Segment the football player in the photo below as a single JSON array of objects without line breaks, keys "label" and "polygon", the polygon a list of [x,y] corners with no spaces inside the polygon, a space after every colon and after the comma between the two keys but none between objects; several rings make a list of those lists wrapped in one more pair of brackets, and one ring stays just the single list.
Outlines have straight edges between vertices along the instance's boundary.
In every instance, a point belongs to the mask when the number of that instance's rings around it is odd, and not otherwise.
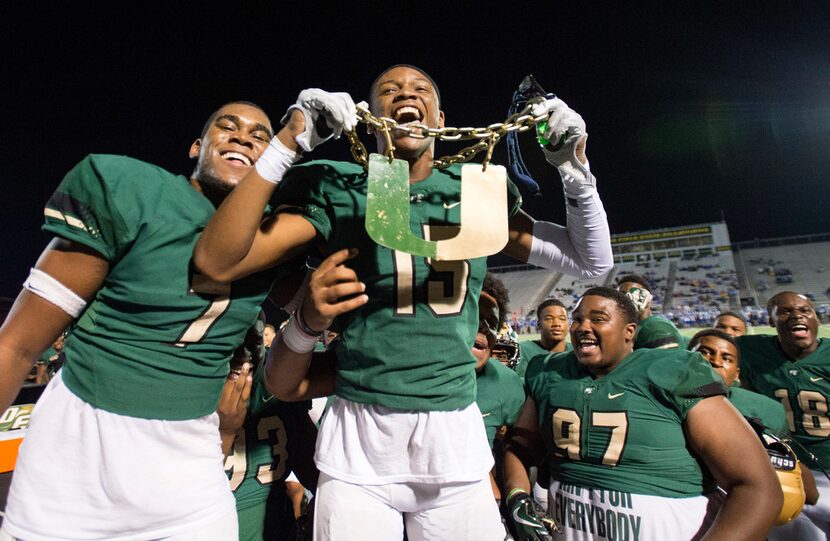
[{"label": "football player", "polygon": [[683,348],[684,344],[684,339],[674,324],[670,321],[652,313],[652,296],[648,286],[648,281],[636,274],[629,274],[619,278],[617,289],[629,296],[638,311],[639,319],[634,345],[634,349],[645,348],[658,348],[662,349]]},{"label": "football player", "polygon": [[262,273],[232,284],[214,281],[196,272],[190,263],[193,245],[216,206],[253,166],[272,136],[271,122],[260,107],[246,102],[231,102],[214,111],[188,152],[197,164],[189,178],[172,174],[162,168],[123,156],[90,154],[68,173],[46,204],[44,230],[55,237],[38,259],[0,332],[0,410],[11,402],[33,362],[69,324],[73,327],[60,377],[54,377],[38,403],[18,459],[2,526],[4,535],[22,539],[170,539],[231,540],[237,537],[236,508],[222,465],[216,408],[228,371],[228,360],[253,322],[276,274]]},{"label": "football player", "polygon": [[818,338],[819,322],[812,303],[803,295],[790,291],[776,293],[768,302],[769,324],[776,329],[776,335],[745,335],[737,339],[741,355],[742,369],[741,373],[742,381],[749,388],[781,402],[784,407],[790,431],[795,442],[794,449],[802,463],[812,470],[820,495],[817,505],[806,505],[801,515],[780,530],[787,530],[781,535],[804,540],[827,539],[830,531],[830,484],[824,471],[830,463],[830,417],[828,413],[828,400],[830,396],[830,341]]},{"label": "football player", "polygon": [[[291,471],[295,472],[303,485],[312,490],[316,489],[317,471],[313,464],[313,453],[316,429],[307,414],[308,402],[283,402],[275,398],[266,388],[264,382],[264,346],[263,341],[264,313],[259,323],[249,331],[244,342],[236,351],[231,363],[231,374],[225,385],[218,409],[225,461],[225,467],[236,502],[238,516],[240,541],[288,540],[295,525],[295,510],[285,483]],[[247,385],[239,386],[243,363],[250,363]],[[235,392],[246,387],[247,392]]]},{"label": "football player", "polygon": [[506,316],[506,290],[502,282],[489,272],[485,277],[479,300],[479,326],[472,352],[476,360],[476,381],[477,385],[476,402],[481,411],[491,449],[497,434],[503,427],[512,426],[524,402],[525,396],[523,383],[514,371],[505,366],[491,354],[496,343],[496,333]]},{"label": "football player", "polygon": [[734,337],[739,337],[745,335],[747,331],[746,321],[739,313],[728,311],[719,313],[714,322],[713,328],[720,330]]},{"label": "football player", "polygon": [[567,311],[563,303],[557,299],[550,298],[541,302],[536,311],[540,336],[540,340],[526,341],[521,344],[521,358],[515,369],[523,379],[529,363],[535,356],[572,350],[566,340],[569,324]]},{"label": "football player", "polygon": [[[371,240],[364,228],[367,174],[359,164],[325,161],[294,168],[285,175],[300,148],[307,151],[325,139],[319,131],[321,124],[337,132],[355,127],[355,108],[349,96],[307,89],[285,118],[286,127],[280,131],[254,170],[216,214],[216,219],[207,227],[194,254],[198,267],[215,279],[232,280],[269,267],[322,241],[327,253],[355,247],[360,253],[348,263],[367,286],[363,305],[341,318],[342,333],[337,346],[337,395],[322,421],[315,460],[321,473],[315,510],[317,539],[344,538],[385,539],[402,530],[401,513],[408,513],[408,539],[470,537],[483,540],[497,538],[499,519],[488,479],[493,462],[475,399],[475,360],[471,352],[478,321],[477,301],[486,269],[486,257],[459,261],[435,261],[379,246]],[[568,228],[535,221],[514,206],[507,252],[523,261],[585,276],[597,276],[613,265],[607,223],[584,152],[586,138],[583,120],[560,100],[550,100],[535,107],[534,114],[549,116],[548,139],[565,143],[545,150],[547,159],[558,168],[566,189]],[[377,129],[378,151],[383,154],[391,142],[395,157],[408,163],[412,233],[427,239],[448,238],[459,230],[460,166],[440,170],[433,167],[434,141],[393,130],[390,141]],[[370,87],[372,113],[404,123],[418,122],[437,129],[445,124],[437,86],[425,71],[404,64],[384,70]],[[283,342],[300,354],[326,328],[305,320],[298,311],[282,334]],[[283,211],[262,224],[248,215],[254,209],[263,208],[285,174],[276,199]]]},{"label": "football player", "polygon": [[573,311],[570,332],[574,351],[532,361],[525,380],[530,394],[518,419],[505,459],[509,519],[519,539],[536,539],[533,535],[544,535],[544,513],[530,498],[525,462],[533,463],[547,454],[552,477],[547,511],[559,530],[558,539],[697,539],[707,528],[707,493],[713,489],[706,468],[728,494],[707,534],[714,539],[760,539],[766,534],[782,506],[781,488],[758,437],[724,398],[726,386],[700,354],[683,350],[632,349],[639,315],[628,297],[615,289],[598,287],[587,290]]},{"label": "football player", "polygon": [[[754,421],[762,426],[766,432],[780,438],[789,438],[790,434],[783,407],[781,403],[762,395],[740,387],[740,356],[737,344],[732,336],[723,331],[715,329],[705,329],[695,334],[689,342],[688,350],[700,352],[723,379],[729,389],[728,398],[730,402],[743,416]],[[815,504],[818,496],[814,478],[810,470],[806,468],[800,468],[806,503]],[[769,537],[782,540],[781,533],[773,529]]]},{"label": "football player", "polygon": [[704,357],[722,378],[729,389],[727,396],[729,400],[743,416],[757,420],[771,433],[779,437],[789,437],[789,431],[783,406],[779,402],[754,392],[749,391],[740,387],[740,356],[737,344],[732,336],[725,332],[717,329],[705,329],[695,334],[690,340],[687,349],[701,353]]}]

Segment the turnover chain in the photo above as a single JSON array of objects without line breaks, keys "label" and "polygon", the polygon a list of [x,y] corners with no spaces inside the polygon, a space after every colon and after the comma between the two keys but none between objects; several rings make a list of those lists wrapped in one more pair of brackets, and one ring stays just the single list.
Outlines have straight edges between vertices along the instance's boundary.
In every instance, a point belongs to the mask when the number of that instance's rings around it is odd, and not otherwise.
[{"label": "turnover chain", "polygon": [[[392,143],[391,131],[401,131],[411,138],[424,139],[430,137],[444,141],[454,141],[477,140],[475,144],[465,147],[455,154],[444,156],[434,160],[433,167],[443,169],[455,163],[467,162],[482,151],[487,151],[482,164],[485,169],[492,156],[493,149],[501,137],[511,132],[525,132],[546,121],[548,117],[547,113],[536,116],[530,114],[533,106],[546,100],[543,96],[527,100],[525,107],[502,122],[491,124],[485,127],[477,128],[468,127],[460,128],[451,127],[431,128],[421,124],[400,125],[392,118],[374,115],[360,103],[357,107],[357,115],[360,122],[374,127],[383,133],[387,141],[386,155],[390,160],[394,158],[395,147]],[[355,160],[362,165],[364,169],[368,168],[368,152],[354,130],[345,133],[351,145],[351,152]]]}]

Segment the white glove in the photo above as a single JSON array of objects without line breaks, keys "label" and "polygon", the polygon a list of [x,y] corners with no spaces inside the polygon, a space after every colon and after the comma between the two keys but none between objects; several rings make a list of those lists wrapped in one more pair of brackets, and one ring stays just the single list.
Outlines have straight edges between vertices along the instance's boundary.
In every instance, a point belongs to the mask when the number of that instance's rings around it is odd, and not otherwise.
[{"label": "white glove", "polygon": [[[306,153],[331,138],[339,138],[343,130],[349,131],[353,130],[357,122],[356,109],[350,94],[342,92],[331,93],[319,89],[314,88],[301,91],[295,104],[290,107],[280,122],[286,125],[294,109],[302,112],[305,122],[305,130],[294,139]],[[322,116],[331,133],[321,135],[318,120]]]},{"label": "white glove", "polygon": [[548,114],[548,124],[543,136],[552,143],[541,147],[548,162],[559,169],[563,180],[567,188],[569,184],[575,184],[579,186],[595,186],[595,179],[591,173],[588,163],[583,164],[576,156],[575,152],[577,145],[587,139],[586,125],[581,116],[569,107],[565,102],[558,98],[553,98],[533,106],[531,113],[535,116]]}]

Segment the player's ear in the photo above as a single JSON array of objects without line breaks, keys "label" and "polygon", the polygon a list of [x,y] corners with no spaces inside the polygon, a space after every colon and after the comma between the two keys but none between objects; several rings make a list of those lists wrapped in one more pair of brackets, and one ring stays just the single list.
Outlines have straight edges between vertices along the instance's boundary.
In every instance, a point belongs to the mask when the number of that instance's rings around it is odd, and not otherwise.
[{"label": "player's ear", "polygon": [[188,154],[191,159],[198,158],[201,147],[201,138],[195,140],[191,146]]},{"label": "player's ear", "polygon": [[637,327],[637,323],[627,323],[624,329],[624,337],[626,342],[633,340],[636,333]]},{"label": "player's ear", "polygon": [[439,128],[443,128],[445,125],[445,116],[443,111],[439,109],[438,126]]}]

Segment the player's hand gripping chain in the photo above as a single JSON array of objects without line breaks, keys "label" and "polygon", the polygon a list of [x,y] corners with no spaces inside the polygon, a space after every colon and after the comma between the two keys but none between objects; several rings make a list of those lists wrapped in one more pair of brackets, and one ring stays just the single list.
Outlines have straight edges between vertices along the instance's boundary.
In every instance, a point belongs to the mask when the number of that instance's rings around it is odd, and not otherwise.
[{"label": "player's hand gripping chain", "polygon": [[[389,134],[391,130],[403,131],[409,137],[422,139],[432,137],[444,141],[478,140],[475,144],[464,148],[457,153],[439,158],[434,161],[434,168],[443,169],[453,164],[468,161],[482,151],[488,151],[482,165],[489,163],[495,145],[502,136],[514,131],[523,132],[531,129],[541,122],[547,122],[550,133],[567,132],[571,138],[578,133],[585,137],[585,123],[579,115],[568,107],[562,100],[546,100],[540,97],[529,100],[525,108],[508,118],[503,122],[491,124],[484,128],[458,127],[431,128],[421,124],[413,124],[401,127],[393,118],[373,116],[363,101],[357,105],[357,115],[360,121],[384,132],[391,141]],[[367,150],[354,131],[344,130],[352,145],[351,149],[354,159],[363,166],[368,167]],[[390,144],[388,148],[388,157],[393,158],[394,147]],[[560,167],[549,159],[550,164]]]},{"label": "player's hand gripping chain", "polygon": [[543,144],[542,149],[548,162],[563,172],[563,183],[573,182],[582,185],[595,185],[595,179],[588,169],[585,151],[587,137],[586,126],[583,118],[558,97],[531,105],[531,113],[534,117],[547,116],[548,120],[544,132],[540,134],[540,142],[557,141],[557,145]]},{"label": "player's hand gripping chain", "polygon": [[508,515],[507,520],[513,535],[516,541],[552,541],[551,533],[557,528],[553,520],[537,502],[526,491],[515,489],[508,497],[507,505]]},{"label": "player's hand gripping chain", "polygon": [[294,110],[300,111],[303,115],[305,123],[305,130],[294,138],[304,151],[309,152],[317,146],[331,138],[339,138],[343,130],[348,132],[353,130],[357,121],[355,105],[349,93],[339,92],[332,93],[313,88],[301,91],[295,104],[290,107],[280,122],[285,125]]}]

